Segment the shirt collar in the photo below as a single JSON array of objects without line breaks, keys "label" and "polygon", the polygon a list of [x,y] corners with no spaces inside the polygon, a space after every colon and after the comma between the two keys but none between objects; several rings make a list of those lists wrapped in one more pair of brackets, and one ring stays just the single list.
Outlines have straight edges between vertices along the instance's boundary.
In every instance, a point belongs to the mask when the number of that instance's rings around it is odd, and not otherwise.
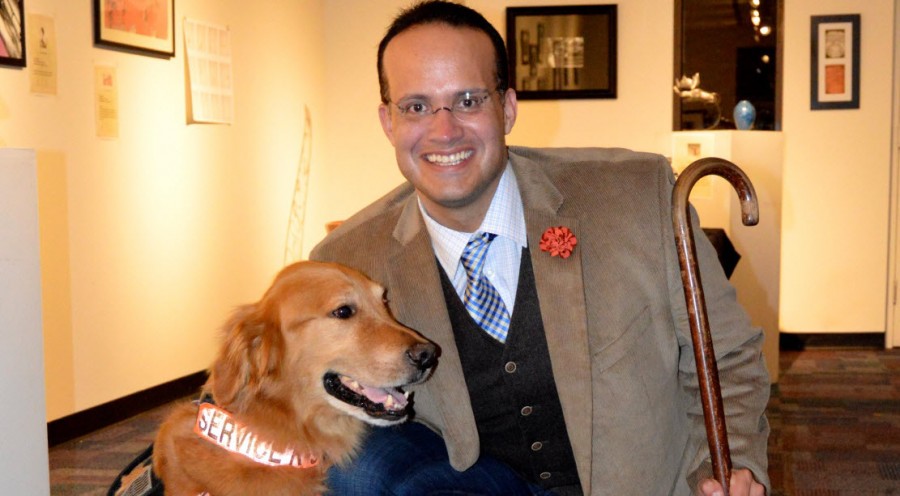
[{"label": "shirt collar", "polygon": [[[520,249],[527,246],[527,238],[522,201],[515,174],[508,162],[501,177],[496,191],[483,221],[476,232],[490,232],[514,242]],[[435,254],[447,274],[452,276],[455,272],[459,260],[469,240],[474,233],[456,231],[440,224],[428,215],[419,198],[418,204],[431,240]]]}]

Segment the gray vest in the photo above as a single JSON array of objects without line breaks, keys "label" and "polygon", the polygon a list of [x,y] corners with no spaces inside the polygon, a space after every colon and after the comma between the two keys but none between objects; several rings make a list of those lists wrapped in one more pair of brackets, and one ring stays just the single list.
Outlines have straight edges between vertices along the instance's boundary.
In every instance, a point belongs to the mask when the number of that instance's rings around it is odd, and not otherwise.
[{"label": "gray vest", "polygon": [[500,343],[484,332],[470,316],[445,273],[441,270],[441,279],[451,323],[460,355],[479,435],[482,452],[487,453],[509,465],[526,479],[547,489],[558,490],[559,494],[581,494],[579,479],[556,388],[544,332],[529,251],[526,247],[522,254],[516,300],[506,344]]}]

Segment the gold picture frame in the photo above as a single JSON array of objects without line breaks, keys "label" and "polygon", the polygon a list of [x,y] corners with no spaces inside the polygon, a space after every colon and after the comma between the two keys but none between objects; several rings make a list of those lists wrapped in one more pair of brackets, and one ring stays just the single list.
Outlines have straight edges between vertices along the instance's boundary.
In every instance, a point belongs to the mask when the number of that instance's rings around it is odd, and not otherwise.
[{"label": "gold picture frame", "polygon": [[174,18],[175,0],[93,0],[94,42],[99,46],[159,57],[173,57],[175,53],[175,27]]}]

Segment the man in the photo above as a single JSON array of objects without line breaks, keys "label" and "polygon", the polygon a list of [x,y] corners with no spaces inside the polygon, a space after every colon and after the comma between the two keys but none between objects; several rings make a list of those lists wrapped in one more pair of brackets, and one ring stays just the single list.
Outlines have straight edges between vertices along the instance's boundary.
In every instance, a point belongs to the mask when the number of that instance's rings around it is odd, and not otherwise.
[{"label": "man", "polygon": [[[443,352],[434,378],[415,391],[416,425],[373,431],[354,466],[330,475],[334,494],[619,494],[652,495],[722,494],[711,474],[686,311],[671,223],[672,172],[662,157],[619,150],[506,148],[505,139],[516,121],[516,92],[508,87],[507,57],[501,37],[480,14],[457,4],[431,0],[408,9],[395,20],[380,44],[378,64],[382,95],[379,115],[385,134],[394,147],[399,168],[408,181],[343,224],[313,250],[311,258],[336,261],[356,267],[387,286],[394,316],[439,344]],[[751,328],[706,239],[698,239],[700,263],[720,372],[733,464],[730,495],[765,495],[768,379],[761,355],[761,331]]]}]

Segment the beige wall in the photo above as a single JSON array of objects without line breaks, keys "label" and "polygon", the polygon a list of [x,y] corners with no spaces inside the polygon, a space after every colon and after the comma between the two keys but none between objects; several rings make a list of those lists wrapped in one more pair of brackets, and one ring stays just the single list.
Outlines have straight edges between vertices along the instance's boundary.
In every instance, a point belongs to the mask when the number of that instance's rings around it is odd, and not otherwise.
[{"label": "beige wall", "polygon": [[[346,218],[402,181],[389,143],[383,134],[377,116],[377,107],[380,101],[376,70],[377,46],[387,26],[399,10],[411,2],[405,0],[343,0],[325,2],[327,79],[326,106],[328,112],[325,141],[326,165],[314,171],[313,190],[310,194],[308,237],[324,236],[324,222]],[[519,101],[518,121],[507,143],[534,146],[618,146],[669,154],[672,108],[673,0],[619,0],[618,5],[618,95],[616,99],[600,100]],[[468,0],[465,4],[480,11],[505,37],[505,8],[509,5],[589,4],[597,2],[582,0],[550,1],[544,0]]]},{"label": "beige wall", "polygon": [[[782,330],[790,332],[882,332],[885,328],[891,133],[893,36],[894,0],[805,0],[787,0],[785,9],[784,114],[785,153],[780,324]],[[860,110],[810,110],[810,15],[861,13],[861,69]]]},{"label": "beige wall", "polygon": [[[29,94],[27,70],[0,68],[0,145],[38,149],[48,420],[52,420],[205,368],[212,355],[216,329],[233,306],[257,298],[281,264],[292,189],[298,164],[305,105],[312,111],[313,146],[304,253],[324,234],[324,222],[345,218],[402,180],[377,120],[376,46],[387,23],[406,0],[267,0],[265,10],[234,0],[177,0],[178,18],[188,17],[231,26],[234,45],[235,125],[185,125],[184,56],[180,29],[176,57],[168,61],[91,47],[90,1],[28,0],[26,11],[54,16],[59,46],[59,94],[47,97]],[[788,0],[785,60],[785,189],[781,303],[792,310],[781,321],[786,330],[883,330],[886,269],[890,111],[891,0]],[[614,100],[522,102],[510,143],[540,146],[620,146],[669,154],[670,150],[673,0],[620,0],[619,5],[619,96]],[[808,24],[811,13],[863,13],[863,107],[858,111],[808,111]],[[119,76],[120,139],[100,141],[93,132],[92,64],[115,63]],[[507,1],[468,0],[502,30]],[[521,0],[516,5],[552,4],[546,0]]]},{"label": "beige wall", "polygon": [[[234,305],[257,299],[282,263],[290,197],[299,159],[304,107],[309,106],[315,123],[321,121],[325,70],[323,0],[266,0],[266,8],[249,7],[239,0],[177,0],[176,58],[160,59],[92,47],[91,1],[28,0],[25,10],[54,17],[58,44],[58,95],[39,96],[28,93],[28,70],[0,68],[0,145],[38,149],[39,171],[48,421],[204,369],[212,356],[215,331]],[[186,17],[230,26],[234,50],[235,123],[231,125],[185,125],[185,61],[180,19]],[[93,106],[93,65],[97,62],[115,64],[119,81],[120,138],[108,140],[95,138]],[[321,152],[321,138],[314,135],[314,160]]]}]

